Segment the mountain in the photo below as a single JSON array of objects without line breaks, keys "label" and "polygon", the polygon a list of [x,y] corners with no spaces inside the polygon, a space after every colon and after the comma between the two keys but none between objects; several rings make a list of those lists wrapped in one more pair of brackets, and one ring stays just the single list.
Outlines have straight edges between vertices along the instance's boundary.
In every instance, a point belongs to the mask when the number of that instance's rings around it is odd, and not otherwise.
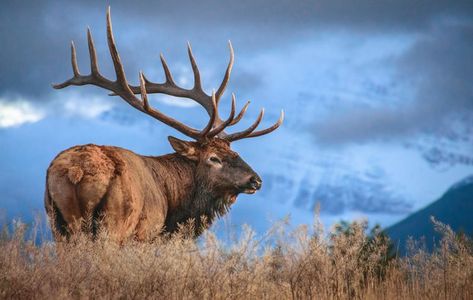
[{"label": "mountain", "polygon": [[405,219],[390,227],[386,231],[393,241],[400,253],[404,254],[406,250],[406,240],[411,237],[418,240],[424,236],[427,249],[432,249],[433,245],[440,240],[440,236],[434,229],[429,217],[433,216],[439,221],[448,225],[456,232],[463,232],[470,236],[473,236],[473,176],[469,176],[451,187],[442,197],[424,208],[412,214]]}]

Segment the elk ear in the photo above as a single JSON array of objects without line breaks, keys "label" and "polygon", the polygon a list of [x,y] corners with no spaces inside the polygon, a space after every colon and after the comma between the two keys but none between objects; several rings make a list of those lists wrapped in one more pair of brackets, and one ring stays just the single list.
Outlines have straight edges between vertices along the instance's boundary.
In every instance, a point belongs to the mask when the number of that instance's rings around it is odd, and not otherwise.
[{"label": "elk ear", "polygon": [[172,136],[168,136],[168,139],[173,149],[179,154],[191,160],[197,161],[198,159],[198,150],[194,142],[191,142],[178,139]]}]

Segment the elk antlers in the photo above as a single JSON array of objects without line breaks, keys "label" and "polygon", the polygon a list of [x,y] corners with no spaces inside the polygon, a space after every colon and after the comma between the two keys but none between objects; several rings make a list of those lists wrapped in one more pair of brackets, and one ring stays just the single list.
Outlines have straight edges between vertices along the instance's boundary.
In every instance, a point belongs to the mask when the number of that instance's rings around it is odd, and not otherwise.
[{"label": "elk antlers", "polygon": [[[61,89],[70,86],[80,86],[89,84],[101,87],[113,92],[109,95],[118,95],[136,109],[170,126],[193,139],[200,141],[218,136],[231,142],[240,139],[260,136],[272,132],[282,124],[285,112],[281,111],[280,117],[276,123],[267,129],[255,131],[265,113],[263,108],[255,122],[247,129],[237,133],[227,134],[223,131],[228,127],[235,125],[241,120],[248,108],[249,100],[235,118],[235,110],[236,102],[234,93],[232,97],[231,111],[228,118],[224,121],[219,117],[218,106],[229,80],[234,60],[233,47],[229,41],[230,59],[224,77],[218,89],[210,95],[206,94],[202,88],[200,74],[190,44],[188,44],[188,53],[194,76],[194,88],[187,90],[176,85],[163,55],[160,56],[166,79],[164,83],[154,83],[148,80],[141,71],[139,75],[140,86],[133,86],[128,84],[122,63],[115,44],[109,7],[107,11],[107,40],[116,75],[116,80],[112,81],[104,77],[99,70],[96,51],[89,27],[87,33],[91,71],[90,75],[81,75],[78,67],[74,43],[71,41],[71,61],[74,77],[60,84],[52,85],[56,89]],[[148,96],[151,92],[192,99],[204,107],[210,117],[206,126],[201,130],[194,129],[162,113],[149,105]],[[141,94],[141,100],[134,95]]]}]

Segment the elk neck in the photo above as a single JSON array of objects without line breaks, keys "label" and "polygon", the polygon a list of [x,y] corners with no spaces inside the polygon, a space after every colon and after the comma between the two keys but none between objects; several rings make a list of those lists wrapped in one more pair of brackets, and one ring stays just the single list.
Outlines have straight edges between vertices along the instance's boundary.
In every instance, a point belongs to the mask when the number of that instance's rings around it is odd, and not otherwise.
[{"label": "elk neck", "polygon": [[153,162],[150,166],[154,175],[157,185],[164,186],[168,205],[168,211],[165,232],[175,232],[178,228],[179,223],[183,224],[193,219],[195,234],[197,236],[206,228],[210,226],[217,216],[221,216],[227,213],[232,201],[230,201],[231,195],[220,194],[214,190],[206,183],[205,176],[201,176],[197,171],[197,164],[175,153],[151,158]]}]

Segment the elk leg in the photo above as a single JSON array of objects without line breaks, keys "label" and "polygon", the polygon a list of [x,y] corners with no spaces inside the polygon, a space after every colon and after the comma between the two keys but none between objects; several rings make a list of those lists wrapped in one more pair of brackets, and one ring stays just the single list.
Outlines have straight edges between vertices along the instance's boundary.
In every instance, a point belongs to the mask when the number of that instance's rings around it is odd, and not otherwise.
[{"label": "elk leg", "polygon": [[49,219],[54,240],[57,241],[61,241],[63,238],[68,236],[67,228],[67,224],[64,219],[57,207],[52,200],[48,187],[46,186],[44,198],[44,203],[47,215]]},{"label": "elk leg", "polygon": [[[72,234],[80,230],[82,217],[79,202],[77,196],[75,185],[70,182],[69,179],[62,176],[55,176],[55,174],[50,174],[48,181],[47,192],[48,194],[46,200],[49,199],[46,204],[50,218],[54,218],[52,222],[57,221],[57,217],[61,215],[61,219],[67,224],[67,231]],[[57,227],[58,225],[62,227],[62,224],[56,224]]]},{"label": "elk leg", "polygon": [[141,198],[134,190],[126,173],[124,173],[111,179],[109,190],[107,194],[103,209],[104,213],[101,221],[111,238],[121,243],[134,234],[138,223],[143,206],[143,202]]}]

